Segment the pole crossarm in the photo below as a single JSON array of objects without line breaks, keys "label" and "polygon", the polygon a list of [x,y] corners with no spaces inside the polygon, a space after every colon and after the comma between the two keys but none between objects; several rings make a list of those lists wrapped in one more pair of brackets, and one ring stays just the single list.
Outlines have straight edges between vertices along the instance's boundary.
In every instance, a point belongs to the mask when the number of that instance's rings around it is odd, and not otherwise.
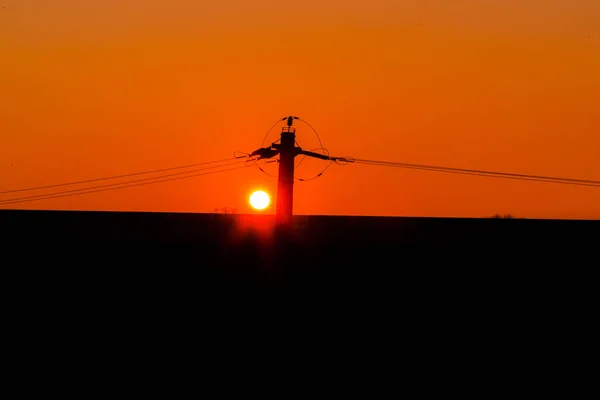
[{"label": "pole crossarm", "polygon": [[346,162],[351,163],[349,162],[354,162],[354,158],[344,157],[335,157],[322,154],[310,151],[304,150],[300,150],[300,154],[311,157],[328,161],[337,161]]},{"label": "pole crossarm", "polygon": [[272,146],[267,146],[269,147],[260,148],[256,150],[250,154],[250,157],[254,157],[258,156],[258,159],[266,159],[271,158],[279,154],[279,149],[275,148]]},{"label": "pole crossarm", "polygon": [[[341,162],[347,162],[349,163],[354,162],[354,158],[344,157],[335,157],[322,154],[302,149],[296,145],[293,152],[293,156],[303,155],[319,159],[328,161]],[[259,160],[264,159],[272,158],[280,154],[281,144],[274,143],[268,147],[260,148],[251,153],[249,157],[255,157],[257,156]]]}]

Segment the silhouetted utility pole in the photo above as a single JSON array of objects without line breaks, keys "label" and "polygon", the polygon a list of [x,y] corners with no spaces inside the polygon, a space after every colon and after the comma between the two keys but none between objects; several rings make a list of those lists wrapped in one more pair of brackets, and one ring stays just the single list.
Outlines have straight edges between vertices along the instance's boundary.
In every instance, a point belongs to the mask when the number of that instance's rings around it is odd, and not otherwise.
[{"label": "silhouetted utility pole", "polygon": [[279,151],[280,158],[279,159],[277,200],[276,207],[276,222],[277,226],[290,226],[292,221],[293,207],[293,194],[294,176],[295,156],[301,153],[301,148],[296,147],[295,132],[293,125],[293,117],[287,117],[287,126],[282,128],[280,144],[273,144],[273,147]]},{"label": "silhouetted utility pole", "polygon": [[299,117],[290,116],[282,119],[287,124],[282,128],[280,140],[262,148],[258,149],[250,154],[251,157],[258,157],[258,159],[268,159],[279,155],[278,183],[276,209],[276,219],[275,240],[271,255],[273,256],[266,270],[262,271],[261,275],[266,285],[276,285],[286,280],[286,274],[293,274],[296,267],[294,254],[298,251],[295,245],[292,228],[295,157],[302,154],[307,156],[330,161],[342,161],[351,162],[344,157],[332,157],[304,150],[296,145],[296,131],[292,123]]},{"label": "silhouetted utility pole", "polygon": [[295,157],[300,154],[320,159],[334,161],[343,159],[344,158],[326,156],[321,154],[303,150],[296,145],[295,130],[292,123],[299,117],[291,116],[281,119],[287,123],[282,129],[281,136],[279,143],[273,143],[269,146],[257,150],[252,153],[250,157],[259,156],[259,159],[267,158],[271,158],[279,154],[278,192],[277,193],[276,216],[276,225],[280,231],[291,227],[293,211],[293,194]]}]

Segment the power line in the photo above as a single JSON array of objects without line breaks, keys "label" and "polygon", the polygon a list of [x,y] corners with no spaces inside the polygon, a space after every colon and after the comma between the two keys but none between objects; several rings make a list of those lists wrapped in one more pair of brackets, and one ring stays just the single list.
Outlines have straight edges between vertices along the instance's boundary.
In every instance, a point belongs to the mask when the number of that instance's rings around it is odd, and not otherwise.
[{"label": "power line", "polygon": [[[321,147],[319,148],[309,150],[312,152],[321,151],[322,151],[324,156],[329,157],[330,155],[329,150],[325,148]],[[306,160],[307,156],[306,155],[302,155],[302,157],[300,161],[295,165],[295,169],[298,169],[302,163]],[[299,143],[296,142],[299,148],[300,147]]]},{"label": "power line", "polygon": [[5,204],[10,204],[16,201],[25,201],[34,200],[40,198],[44,198],[48,196],[53,196],[92,190],[90,189],[108,188],[140,182],[144,182],[159,179],[183,175],[191,173],[225,167],[247,162],[245,161],[238,161],[240,160],[226,164],[211,166],[175,173],[146,178],[114,183],[83,188],[60,191],[56,192],[10,199],[0,200],[0,205]]},{"label": "power line", "polygon": [[422,170],[449,173],[470,175],[497,178],[521,180],[562,184],[566,184],[583,186],[600,187],[600,181],[558,177],[534,175],[510,173],[493,171],[489,171],[474,169],[465,169],[431,165],[421,164],[415,164],[362,159],[353,159],[353,163],[378,166]]},{"label": "power line", "polygon": [[[254,162],[256,166],[262,173],[271,178],[277,178],[276,176],[271,174],[266,171],[259,165],[258,166],[258,161],[261,161],[256,159],[255,158]],[[278,160],[270,160],[262,165],[275,162],[278,162]]]},{"label": "power line", "polygon": [[[330,161],[327,166],[320,171],[320,172],[313,176],[309,178],[297,178],[295,175],[294,178],[300,182],[306,182],[314,180],[322,176],[336,161],[330,159],[330,153],[328,149],[320,147],[322,148],[313,149],[309,152],[323,151],[323,156],[331,160]],[[308,156],[304,153],[303,156],[299,163],[295,167],[296,171],[301,164],[305,161]],[[298,145],[300,148],[299,144]]]},{"label": "power line", "polygon": [[335,161],[331,161],[323,170],[316,175],[310,178],[296,178],[301,182],[305,182],[314,180],[320,177],[334,164],[335,164]]},{"label": "power line", "polygon": [[261,144],[261,147],[264,147],[264,144],[268,136],[273,129],[282,121],[286,120],[286,118],[282,118],[284,119],[278,119],[269,129],[266,133]]},{"label": "power line", "polygon": [[320,136],[316,130],[311,124],[304,120],[300,118],[297,119],[301,122],[302,122],[312,129],[316,136],[320,146],[320,149],[324,149],[323,143],[322,142]]},{"label": "power line", "polygon": [[146,178],[114,183],[83,188],[60,191],[56,192],[10,199],[0,200],[0,204],[10,204],[15,201],[27,201],[50,196],[60,195],[85,191],[93,189],[106,188],[141,182],[145,182],[165,178],[184,175],[191,173],[234,165],[246,162],[244,161],[236,161],[226,164],[212,166],[175,173]]},{"label": "power line", "polygon": [[34,201],[53,199],[95,193],[124,189],[134,187],[149,185],[173,181],[207,175],[251,167],[252,163],[230,168],[206,172],[190,175],[164,179],[156,181],[133,184],[127,184],[128,182],[121,183],[120,185],[126,185],[119,187],[114,187],[91,190],[96,188],[94,187],[87,189],[80,189],[80,191],[76,193],[67,193],[54,195],[50,194],[33,199],[21,200],[13,200],[0,203],[0,205],[16,204]]},{"label": "power line", "polygon": [[67,182],[65,183],[19,189],[9,190],[0,192],[0,195],[22,192],[31,191],[61,187],[102,181],[137,176],[147,174],[190,168],[205,165],[215,164],[233,160],[241,157],[235,157],[226,159],[186,165],[145,171],[112,176],[78,181]]},{"label": "power line", "polygon": [[381,161],[369,160],[355,159],[355,162],[370,165],[401,168],[425,170],[437,172],[442,172],[480,176],[511,179],[528,180],[533,181],[590,186],[600,186],[600,181],[595,181],[567,178],[562,178],[545,176],[518,174],[490,171],[444,167],[438,166],[418,164],[398,163]]}]

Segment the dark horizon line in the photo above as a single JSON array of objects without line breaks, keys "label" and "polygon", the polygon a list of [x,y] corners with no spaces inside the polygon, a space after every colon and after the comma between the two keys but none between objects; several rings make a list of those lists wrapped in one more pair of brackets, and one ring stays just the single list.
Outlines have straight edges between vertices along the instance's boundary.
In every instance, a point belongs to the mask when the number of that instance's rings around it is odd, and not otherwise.
[{"label": "dark horizon line", "polygon": [[[600,221],[600,217],[596,219],[592,218],[587,219],[581,218],[541,218],[521,217],[510,214],[498,214],[476,217],[438,216],[418,216],[396,215],[368,215],[346,214],[294,214],[294,217],[346,218],[383,219],[426,219],[467,220],[490,219],[528,220],[533,221]],[[258,217],[275,218],[275,213],[233,213],[211,212],[195,212],[173,211],[143,211],[105,210],[57,209],[0,209],[0,214],[5,213],[66,213],[109,214],[132,214],[163,215],[213,215],[226,216],[249,217]]]}]

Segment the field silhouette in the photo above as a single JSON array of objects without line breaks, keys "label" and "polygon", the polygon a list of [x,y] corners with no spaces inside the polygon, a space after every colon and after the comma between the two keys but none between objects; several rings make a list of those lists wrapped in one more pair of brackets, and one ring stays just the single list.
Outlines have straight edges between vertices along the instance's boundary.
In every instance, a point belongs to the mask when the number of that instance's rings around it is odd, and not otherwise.
[{"label": "field silhouette", "polygon": [[184,286],[239,288],[328,288],[332,289],[398,287],[414,279],[419,283],[425,276],[430,283],[438,281],[463,286],[480,278],[482,285],[498,285],[546,276],[552,271],[589,265],[588,257],[597,245],[599,221],[505,219],[490,218],[472,219],[448,218],[314,216],[293,216],[293,230],[287,235],[276,233],[274,216],[260,215],[52,211],[0,211],[3,253],[9,269],[22,268],[59,274],[63,272],[83,277],[97,275],[97,281],[117,282],[121,279],[170,279]]}]

